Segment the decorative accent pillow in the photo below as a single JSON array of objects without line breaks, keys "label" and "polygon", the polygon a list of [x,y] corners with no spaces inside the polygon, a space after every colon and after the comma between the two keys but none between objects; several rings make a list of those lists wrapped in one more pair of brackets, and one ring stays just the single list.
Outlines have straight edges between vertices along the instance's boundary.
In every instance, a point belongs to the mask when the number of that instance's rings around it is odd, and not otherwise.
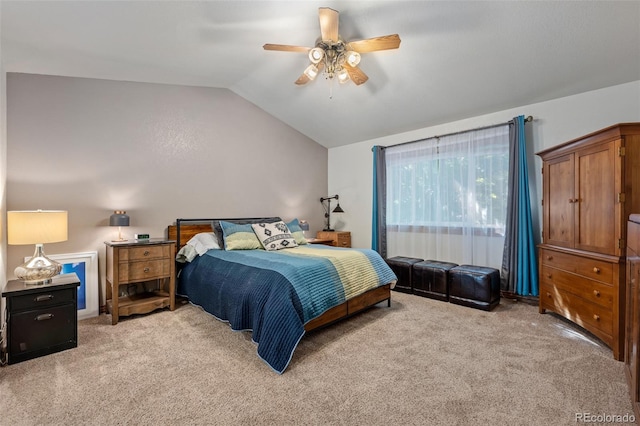
[{"label": "decorative accent pillow", "polygon": [[254,231],[265,250],[272,251],[288,248],[296,247],[298,245],[292,236],[287,226],[282,220],[278,222],[270,223],[260,223],[251,225]]},{"label": "decorative accent pillow", "polygon": [[223,221],[219,221],[223,234],[224,244],[225,250],[241,250],[262,249],[263,247],[253,230],[252,226],[249,224],[239,224]]},{"label": "decorative accent pillow", "polygon": [[298,245],[304,245],[308,243],[300,226],[297,218],[296,218],[286,224],[293,237]]}]

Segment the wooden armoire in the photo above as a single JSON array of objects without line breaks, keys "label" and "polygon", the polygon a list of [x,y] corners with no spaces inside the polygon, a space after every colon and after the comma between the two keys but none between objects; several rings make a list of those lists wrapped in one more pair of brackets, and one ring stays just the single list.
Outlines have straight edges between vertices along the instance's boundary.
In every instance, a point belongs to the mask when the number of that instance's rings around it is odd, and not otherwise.
[{"label": "wooden armoire", "polygon": [[539,312],[552,311],[583,327],[611,347],[615,359],[624,360],[626,227],[629,214],[640,211],[640,123],[617,124],[537,153],[543,161],[543,197],[542,201],[543,221],[542,242],[539,247],[539,265],[540,285]]},{"label": "wooden armoire", "polygon": [[634,412],[637,419],[640,418],[640,287],[640,214],[632,214],[629,218],[627,233],[627,294],[626,328],[625,363],[625,371],[629,385],[629,389]]}]

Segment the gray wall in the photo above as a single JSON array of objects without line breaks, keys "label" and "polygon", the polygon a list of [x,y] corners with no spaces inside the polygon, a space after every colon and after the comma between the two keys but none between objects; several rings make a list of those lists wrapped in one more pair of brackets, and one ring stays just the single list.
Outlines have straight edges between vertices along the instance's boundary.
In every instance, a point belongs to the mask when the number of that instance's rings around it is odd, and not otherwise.
[{"label": "gray wall", "polygon": [[[318,198],[327,194],[327,149],[226,89],[220,89],[7,73],[7,210],[34,209],[61,209],[69,211],[69,238],[68,242],[45,245],[45,253],[52,254],[98,251],[101,287],[104,291],[104,241],[117,237],[117,231],[108,226],[108,216],[116,209],[126,210],[131,218],[131,226],[123,230],[130,238],[135,233],[149,233],[153,237],[164,236],[168,225],[178,218],[280,216],[286,219],[299,218],[309,220],[312,230],[322,229],[323,211]],[[33,252],[32,246],[7,246],[7,273],[12,277],[14,268]]]},{"label": "gray wall", "polygon": [[[542,193],[541,180],[541,160],[534,153],[620,122],[640,122],[640,80],[629,83],[605,88],[576,95],[528,105],[440,125],[330,149],[329,154],[329,193],[339,193],[341,204],[345,211],[335,229],[351,231],[353,247],[371,247],[372,165],[371,146],[378,145],[387,146],[505,122],[519,115],[532,115],[535,121],[526,125],[532,211],[536,237],[540,238],[541,219],[540,209]],[[420,255],[427,257],[429,253]]]}]

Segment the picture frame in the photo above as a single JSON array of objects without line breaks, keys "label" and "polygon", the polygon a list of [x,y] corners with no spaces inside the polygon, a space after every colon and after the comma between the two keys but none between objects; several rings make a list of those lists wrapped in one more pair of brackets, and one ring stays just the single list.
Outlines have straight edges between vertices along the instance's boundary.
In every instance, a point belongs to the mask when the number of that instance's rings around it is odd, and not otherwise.
[{"label": "picture frame", "polygon": [[99,298],[98,275],[98,255],[97,251],[88,252],[46,255],[47,257],[62,264],[62,269],[61,274],[70,273],[76,273],[81,283],[78,289],[78,320],[94,317],[99,315]]}]

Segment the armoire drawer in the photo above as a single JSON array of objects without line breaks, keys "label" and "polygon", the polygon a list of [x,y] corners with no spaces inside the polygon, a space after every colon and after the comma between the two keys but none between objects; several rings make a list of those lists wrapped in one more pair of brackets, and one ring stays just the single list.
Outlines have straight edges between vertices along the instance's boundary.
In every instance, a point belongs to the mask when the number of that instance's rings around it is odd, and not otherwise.
[{"label": "armoire drawer", "polygon": [[543,249],[541,249],[540,256],[542,264],[574,273],[605,283],[612,284],[613,276],[613,264],[607,262],[585,257]]},{"label": "armoire drawer", "polygon": [[573,294],[564,291],[542,280],[540,287],[540,302],[542,307],[555,312],[583,327],[591,331],[607,343],[611,345],[613,330],[613,316],[611,310],[589,301]]},{"label": "armoire drawer", "polygon": [[613,309],[614,299],[616,293],[611,285],[604,284],[598,281],[582,278],[578,280],[574,274],[558,269],[543,265],[541,269],[542,273],[540,280],[548,285],[552,285],[563,292],[571,293],[584,299],[602,306],[609,310]]}]

